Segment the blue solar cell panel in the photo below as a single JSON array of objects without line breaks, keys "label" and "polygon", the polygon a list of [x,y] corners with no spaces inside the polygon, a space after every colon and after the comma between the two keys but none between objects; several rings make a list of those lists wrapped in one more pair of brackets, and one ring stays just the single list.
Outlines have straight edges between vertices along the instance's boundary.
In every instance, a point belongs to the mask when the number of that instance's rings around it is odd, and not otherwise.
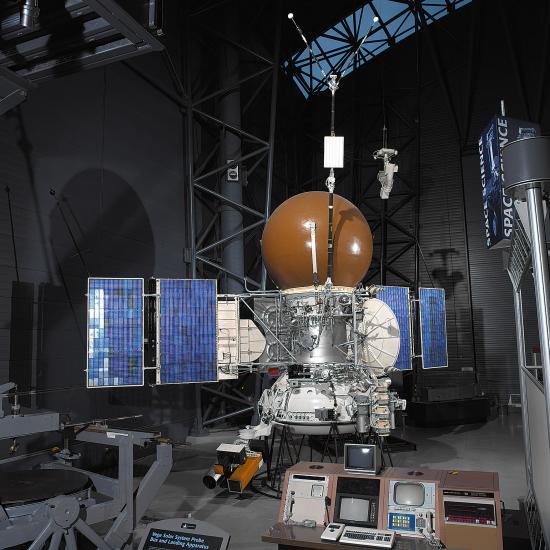
[{"label": "blue solar cell panel", "polygon": [[89,278],[88,283],[87,348],[87,388],[103,387],[130,386],[143,385],[143,279],[115,279]]},{"label": "blue solar cell panel", "polygon": [[159,279],[157,283],[157,291],[160,295],[158,315],[159,331],[158,360],[160,367],[160,384],[217,381],[218,376],[217,365],[217,289],[215,280],[187,280]]},{"label": "blue solar cell panel", "polygon": [[423,365],[423,369],[439,368],[448,366],[446,330],[445,289],[427,288],[419,288],[420,317],[420,324]]},{"label": "blue solar cell panel", "polygon": [[388,305],[394,313],[397,319],[400,330],[400,351],[395,366],[400,370],[412,370],[410,314],[409,299],[409,289],[406,287],[400,287],[384,286],[375,296]]}]

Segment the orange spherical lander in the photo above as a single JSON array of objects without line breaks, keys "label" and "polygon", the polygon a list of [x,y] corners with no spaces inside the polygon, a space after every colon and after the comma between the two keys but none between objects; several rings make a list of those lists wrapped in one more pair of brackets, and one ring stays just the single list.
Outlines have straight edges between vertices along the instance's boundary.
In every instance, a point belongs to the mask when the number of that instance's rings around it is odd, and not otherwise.
[{"label": "orange spherical lander", "polygon": [[262,238],[262,255],[267,270],[276,286],[283,291],[294,289],[324,285],[330,275],[332,287],[355,288],[365,276],[371,263],[373,250],[372,235],[366,219],[356,206],[346,199],[338,195],[334,195],[333,213],[333,259],[332,274],[329,275],[329,192],[313,191],[293,196],[278,207],[267,221]]}]

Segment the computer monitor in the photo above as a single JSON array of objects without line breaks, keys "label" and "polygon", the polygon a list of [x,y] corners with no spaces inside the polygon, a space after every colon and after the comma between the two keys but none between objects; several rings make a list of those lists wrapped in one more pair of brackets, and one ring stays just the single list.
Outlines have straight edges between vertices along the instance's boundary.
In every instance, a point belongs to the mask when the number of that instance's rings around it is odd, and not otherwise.
[{"label": "computer monitor", "polygon": [[380,452],[378,446],[367,444],[345,444],[344,451],[344,469],[349,472],[361,473],[375,475],[380,471]]},{"label": "computer monitor", "polygon": [[339,502],[340,506],[339,511],[339,518],[345,523],[368,523],[370,506],[370,499],[357,496],[342,496]]},{"label": "computer monitor", "polygon": [[339,476],[337,481],[336,494],[334,509],[334,521],[348,525],[364,527],[377,527],[380,489],[380,480],[374,477],[364,476],[355,477],[349,476]]},{"label": "computer monitor", "polygon": [[417,507],[423,507],[425,500],[425,489],[424,485],[420,483],[404,482],[397,482],[394,486],[393,502],[397,505]]}]

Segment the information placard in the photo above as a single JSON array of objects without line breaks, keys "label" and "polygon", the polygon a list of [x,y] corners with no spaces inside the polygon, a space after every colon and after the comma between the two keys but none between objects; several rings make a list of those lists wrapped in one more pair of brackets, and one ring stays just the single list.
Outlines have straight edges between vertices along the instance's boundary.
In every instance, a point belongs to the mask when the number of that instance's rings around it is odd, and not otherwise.
[{"label": "information placard", "polygon": [[209,535],[203,535],[199,533],[191,533],[179,532],[163,529],[152,528],[148,534],[142,550],[179,550],[183,549],[190,550],[223,550],[224,546],[224,542],[223,538]]},{"label": "information placard", "polygon": [[229,533],[209,523],[189,517],[160,520],[149,523],[139,545],[138,550],[228,550],[230,539]]}]

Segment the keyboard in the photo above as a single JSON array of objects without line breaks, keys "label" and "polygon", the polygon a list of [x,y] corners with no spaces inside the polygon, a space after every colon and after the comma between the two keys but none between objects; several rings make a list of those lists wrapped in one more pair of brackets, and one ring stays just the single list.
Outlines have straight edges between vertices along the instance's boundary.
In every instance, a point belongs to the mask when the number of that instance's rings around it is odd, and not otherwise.
[{"label": "keyboard", "polygon": [[394,541],[395,533],[391,531],[372,529],[374,528],[366,528],[350,526],[346,526],[343,531],[339,539],[339,543],[381,548],[392,548]]}]

